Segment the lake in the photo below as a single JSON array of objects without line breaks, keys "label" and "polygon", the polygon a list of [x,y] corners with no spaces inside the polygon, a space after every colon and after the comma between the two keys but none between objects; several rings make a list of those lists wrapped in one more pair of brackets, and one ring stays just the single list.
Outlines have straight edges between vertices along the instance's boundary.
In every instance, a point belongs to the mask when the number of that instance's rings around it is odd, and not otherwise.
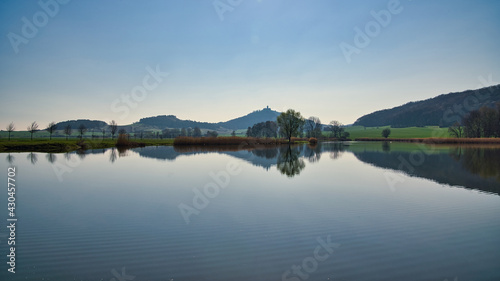
[{"label": "lake", "polygon": [[[500,148],[487,146],[429,146],[407,143],[356,142],[340,143],[331,142],[312,147],[307,145],[239,149],[234,147],[149,147],[126,150],[107,149],[65,154],[27,153],[0,154],[1,177],[4,187],[0,197],[4,222],[0,235],[2,260],[1,280],[241,280],[500,280]],[[7,167],[16,167],[15,274],[8,272],[8,249]]]}]

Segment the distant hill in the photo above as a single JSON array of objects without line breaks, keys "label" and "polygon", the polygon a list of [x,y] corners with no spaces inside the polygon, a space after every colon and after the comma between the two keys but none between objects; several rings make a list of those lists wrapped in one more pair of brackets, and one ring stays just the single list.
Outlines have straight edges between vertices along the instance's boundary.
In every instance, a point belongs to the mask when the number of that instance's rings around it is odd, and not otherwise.
[{"label": "distant hill", "polygon": [[107,123],[102,121],[94,120],[83,119],[79,119],[77,120],[71,120],[57,123],[57,128],[58,130],[62,130],[68,125],[70,125],[72,129],[76,129],[81,125],[83,124],[87,129],[99,129],[107,126]]},{"label": "distant hill", "polygon": [[445,94],[426,100],[414,102],[410,102],[404,105],[388,109],[377,111],[360,117],[353,125],[369,127],[384,126],[390,125],[394,127],[434,126],[439,126],[446,127],[451,126],[454,122],[459,120],[465,113],[483,106],[493,107],[495,103],[500,101],[500,85],[498,85],[475,90],[470,90],[462,92]]},{"label": "distant hill", "polygon": [[282,113],[269,109],[271,108],[267,107],[261,110],[257,110],[251,113],[241,117],[230,120],[225,122],[217,123],[220,127],[236,130],[237,129],[245,129],[254,125],[261,122],[272,121],[276,121],[277,117]]},{"label": "distant hill", "polygon": [[158,129],[171,128],[186,128],[190,127],[192,128],[197,127],[207,129],[215,130],[219,127],[216,123],[200,122],[188,120],[182,120],[173,115],[159,115],[161,116],[143,118],[137,123]]},{"label": "distant hill", "polygon": [[229,130],[245,129],[252,126],[257,123],[268,121],[275,121],[277,117],[280,113],[267,107],[261,110],[258,110],[244,116],[240,117],[224,122],[213,123],[192,121],[190,120],[182,120],[173,115],[164,115],[153,117],[143,118],[137,123],[159,129],[170,128],[185,128],[192,127],[190,128],[198,127],[204,129],[216,130],[221,129],[231,129]]}]

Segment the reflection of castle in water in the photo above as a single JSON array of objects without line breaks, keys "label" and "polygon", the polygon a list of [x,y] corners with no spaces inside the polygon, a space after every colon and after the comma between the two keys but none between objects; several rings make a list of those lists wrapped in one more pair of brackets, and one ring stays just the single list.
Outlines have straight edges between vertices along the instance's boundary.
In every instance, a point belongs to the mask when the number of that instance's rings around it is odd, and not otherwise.
[{"label": "reflection of castle in water", "polygon": [[261,146],[249,147],[242,149],[238,147],[224,146],[186,146],[164,147],[146,147],[132,149],[143,157],[169,161],[174,161],[177,157],[210,153],[216,153],[228,155],[245,161],[259,167],[269,170],[275,166],[285,175],[291,177],[300,173],[305,167],[305,160],[311,163],[317,162],[321,159],[321,155],[326,152],[330,154],[330,158],[335,159],[339,158],[344,153],[346,146],[345,144],[339,142],[335,143],[319,143],[313,146],[309,145],[301,145]]}]

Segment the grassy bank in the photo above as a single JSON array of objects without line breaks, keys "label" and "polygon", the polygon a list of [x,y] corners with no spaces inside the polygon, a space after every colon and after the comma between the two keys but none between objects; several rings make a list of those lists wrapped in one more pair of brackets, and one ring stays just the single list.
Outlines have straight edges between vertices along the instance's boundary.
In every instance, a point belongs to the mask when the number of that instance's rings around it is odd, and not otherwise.
[{"label": "grassy bank", "polygon": [[[289,142],[285,139],[263,138],[231,137],[203,137],[199,138],[187,137],[179,137],[175,139],[129,139],[125,138],[111,139],[88,139],[78,140],[72,139],[68,140],[62,139],[55,139],[51,140],[45,139],[11,139],[10,141],[6,139],[0,139],[0,152],[66,152],[78,150],[97,149],[116,147],[129,148],[134,147],[175,145],[180,146],[241,146],[241,148],[258,145],[269,145],[286,144]],[[292,143],[296,143],[307,142],[307,139],[292,138]]]},{"label": "grassy bank", "polygon": [[372,127],[353,126],[349,127],[345,127],[345,131],[350,133],[350,139],[365,138],[380,138],[382,131],[386,128],[390,128],[391,131],[390,137],[395,138],[429,138],[438,136],[449,137],[448,128],[441,128],[436,126],[418,127],[396,128],[391,128],[389,126],[379,127]]},{"label": "grassy bank", "polygon": [[82,149],[96,149],[109,148],[119,146],[125,147],[148,146],[173,145],[173,139],[154,139],[132,140],[128,142],[117,143],[117,139],[87,139],[79,140],[71,139],[73,140],[57,139],[52,140],[44,139],[11,139],[10,141],[5,139],[0,139],[0,152],[67,152]]},{"label": "grassy bank", "polygon": [[[91,139],[75,140],[55,139],[51,140],[45,139],[11,139],[10,141],[6,139],[0,139],[0,152],[66,152],[78,150],[97,149],[116,147],[130,148],[131,147],[156,146],[168,146],[172,145],[181,146],[237,146],[245,148],[257,145],[276,145],[289,143],[286,139],[263,138],[231,137],[204,137],[200,138],[186,137],[179,137],[175,139],[124,139],[119,140],[115,139]],[[489,144],[500,145],[500,138],[401,138],[393,137],[385,139],[386,138],[376,137],[366,137],[350,138],[359,141],[384,141],[405,142],[433,144]],[[292,143],[308,143],[308,139],[292,138]],[[320,141],[334,140],[325,138]]]},{"label": "grassy bank", "polygon": [[374,141],[378,142],[383,141],[406,142],[420,143],[431,144],[500,144],[500,138],[386,138],[356,138],[355,141]]}]

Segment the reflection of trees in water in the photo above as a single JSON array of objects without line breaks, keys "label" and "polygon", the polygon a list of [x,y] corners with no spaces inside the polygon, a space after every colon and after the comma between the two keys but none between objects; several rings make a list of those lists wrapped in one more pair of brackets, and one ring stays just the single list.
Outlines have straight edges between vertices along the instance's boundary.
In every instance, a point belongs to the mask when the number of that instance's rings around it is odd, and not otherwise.
[{"label": "reflection of trees in water", "polygon": [[463,167],[472,173],[476,174],[484,178],[489,178],[491,177],[496,178],[497,181],[500,181],[500,149],[476,147],[456,147],[451,150],[450,154],[452,158],[461,163]]},{"label": "reflection of trees in water", "polygon": [[120,157],[124,157],[128,155],[127,150],[128,152],[128,148],[124,147],[119,147],[117,148],[118,152],[118,156]]},{"label": "reflection of trees in water", "polygon": [[385,152],[390,152],[391,148],[390,150],[390,143],[386,141],[385,140],[382,144],[382,150]]},{"label": "reflection of trees in water", "polygon": [[31,152],[27,155],[27,159],[30,160],[30,161],[33,165],[37,163],[38,159],[38,158],[37,154],[35,154],[32,152]]},{"label": "reflection of trees in water", "polygon": [[79,157],[82,161],[86,156],[86,151],[82,149],[78,150],[77,149],[76,153]]},{"label": "reflection of trees in water", "polygon": [[330,154],[330,158],[335,160],[336,159],[340,158],[344,153],[345,151],[345,146],[343,143],[339,142],[337,143],[332,143],[330,144],[330,148],[327,150],[331,152]]},{"label": "reflection of trees in water", "polygon": [[310,163],[318,162],[320,160],[322,151],[322,148],[320,143],[318,143],[314,145],[307,144],[309,145],[305,146],[304,155],[307,158]]},{"label": "reflection of trees in water", "polygon": [[9,153],[6,158],[6,159],[9,164],[13,164],[13,163],[15,159],[16,158]]},{"label": "reflection of trees in water", "polygon": [[111,163],[114,163],[116,161],[117,157],[116,148],[112,148],[111,151],[109,159]]},{"label": "reflection of trees in water", "polygon": [[47,154],[46,155],[47,161],[52,164],[56,161],[56,155],[53,153],[49,153]]},{"label": "reflection of trees in water", "polygon": [[277,167],[279,171],[283,174],[289,176],[287,177],[292,177],[299,174],[305,167],[305,162],[299,158],[300,151],[301,150],[297,147],[286,146],[288,147],[283,147],[279,149],[279,153],[277,159]]},{"label": "reflection of trees in water", "polygon": [[252,153],[256,156],[261,158],[272,159],[277,157],[278,153],[278,148],[274,147],[273,148],[257,149],[251,150],[251,154]]}]

